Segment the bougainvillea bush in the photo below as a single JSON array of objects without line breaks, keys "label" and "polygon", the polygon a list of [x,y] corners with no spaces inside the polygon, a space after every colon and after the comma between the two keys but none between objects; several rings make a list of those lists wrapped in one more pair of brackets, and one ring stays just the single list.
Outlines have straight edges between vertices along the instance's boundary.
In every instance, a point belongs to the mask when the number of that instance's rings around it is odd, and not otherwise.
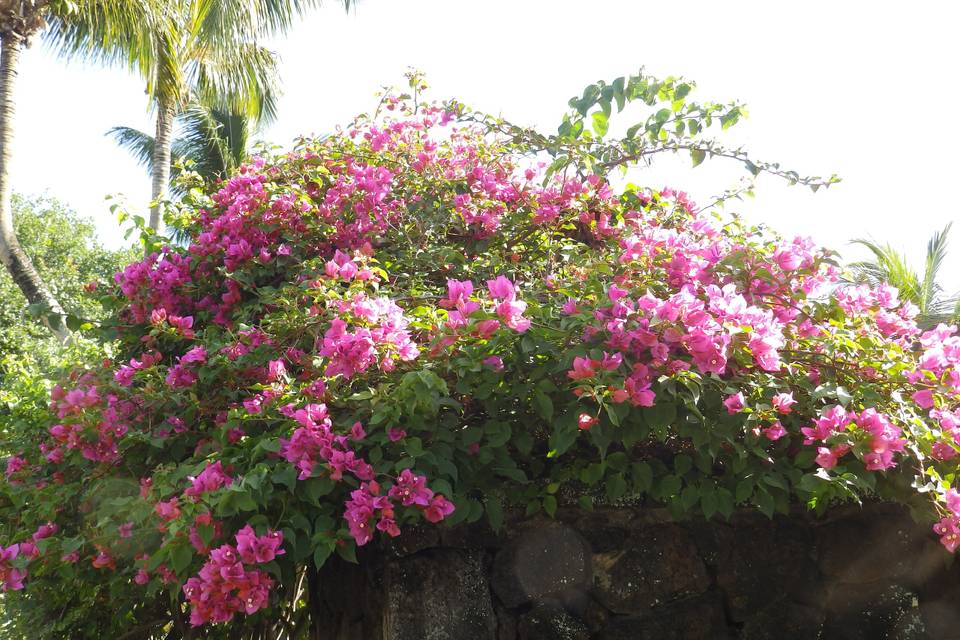
[{"label": "bougainvillea bush", "polygon": [[[555,136],[545,136],[447,104],[386,95],[376,114],[324,139],[303,141],[287,155],[258,159],[221,185],[195,190],[176,217],[191,239],[188,246],[162,246],[96,288],[113,318],[99,329],[113,356],[79,365],[53,389],[27,447],[6,462],[5,523],[0,572],[4,590],[38,594],[54,585],[79,584],[111,602],[119,621],[177,637],[305,629],[319,569],[334,554],[353,561],[359,548],[402,536],[410,525],[444,526],[483,519],[500,528],[507,508],[532,514],[629,498],[667,506],[679,517],[728,517],[738,505],[752,505],[770,516],[800,502],[821,510],[835,502],[880,496],[907,504],[930,523],[949,552],[960,544],[960,495],[953,488],[960,431],[960,339],[952,326],[920,332],[913,308],[888,287],[841,286],[835,262],[807,239],[771,236],[712,209],[701,210],[683,191],[614,186],[609,173],[661,150],[690,152],[695,164],[715,154],[811,187],[834,181],[803,178],[703,139],[703,131],[736,122],[740,107],[689,102],[690,83],[641,75],[587,88]],[[629,105],[650,106],[654,113],[620,138],[608,139],[608,117]]]}]

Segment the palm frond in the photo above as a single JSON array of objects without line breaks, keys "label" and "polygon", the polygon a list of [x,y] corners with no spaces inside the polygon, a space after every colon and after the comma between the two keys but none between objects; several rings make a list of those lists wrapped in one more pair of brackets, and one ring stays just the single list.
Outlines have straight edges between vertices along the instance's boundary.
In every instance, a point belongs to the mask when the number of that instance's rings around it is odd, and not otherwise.
[{"label": "palm frond", "polygon": [[183,156],[193,160],[195,170],[208,181],[224,177],[237,168],[246,160],[251,128],[250,120],[242,113],[226,111],[194,102],[178,119],[181,130],[175,143],[182,152]]},{"label": "palm frond", "polygon": [[145,167],[148,171],[152,171],[155,141],[153,137],[137,129],[123,126],[118,126],[110,129],[106,135],[112,138],[122,148],[128,151],[141,166]]},{"label": "palm frond", "polygon": [[855,280],[875,286],[886,283],[898,289],[902,299],[911,301],[923,310],[920,304],[921,296],[921,283],[915,271],[910,268],[904,256],[890,245],[881,245],[871,240],[865,239],[855,239],[850,243],[860,245],[868,249],[874,256],[874,261],[864,261],[851,264],[850,268],[854,275]]},{"label": "palm frond", "polygon": [[257,124],[272,122],[276,116],[278,92],[277,77],[277,62],[272,52],[256,43],[237,43],[228,51],[206,46],[196,54],[187,69],[190,84],[195,88],[197,98],[201,103],[210,105],[222,111],[248,114]]},{"label": "palm frond", "polygon": [[119,65],[127,68],[146,78],[152,91],[171,91],[172,86],[180,83],[179,70],[170,52],[175,50],[176,19],[169,0],[81,0],[72,4],[56,3],[47,17],[48,27],[44,32],[44,41],[53,52],[64,57],[81,59],[107,65]]},{"label": "palm frond", "polygon": [[[174,195],[183,195],[176,185],[180,172],[176,164],[187,164],[208,183],[224,178],[235,170],[248,159],[250,140],[254,132],[253,123],[242,113],[230,112],[207,106],[195,101],[177,116],[177,132],[171,146],[171,184]],[[121,147],[129,151],[137,163],[152,172],[154,138],[148,134],[133,128],[120,126],[111,128],[107,134]]]},{"label": "palm frond", "polygon": [[[286,32],[301,17],[322,5],[321,0],[196,0],[192,19],[194,37],[201,41],[208,41],[212,38],[219,38],[225,35],[233,39],[242,34],[244,39],[250,36],[256,37]],[[339,0],[347,12],[356,5],[356,0]]]},{"label": "palm frond", "polygon": [[[948,235],[953,223],[948,223],[942,231],[936,233],[928,240],[925,262],[924,275],[921,287],[921,295],[922,305],[918,305],[922,309],[928,309],[932,312],[941,289],[937,281],[939,271],[947,257]],[[941,301],[940,307],[944,307],[945,301]]]}]

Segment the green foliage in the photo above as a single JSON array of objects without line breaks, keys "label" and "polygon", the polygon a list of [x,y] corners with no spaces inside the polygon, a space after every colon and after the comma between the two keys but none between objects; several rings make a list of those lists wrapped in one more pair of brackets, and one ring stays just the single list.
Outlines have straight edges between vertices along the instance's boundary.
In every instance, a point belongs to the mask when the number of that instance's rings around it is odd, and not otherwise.
[{"label": "green foliage", "polygon": [[[12,202],[16,232],[21,244],[49,288],[70,316],[70,324],[76,329],[86,322],[99,320],[102,316],[100,304],[85,291],[85,286],[95,281],[100,286],[110,286],[115,272],[136,256],[132,250],[111,251],[104,248],[95,240],[95,229],[91,220],[80,216],[55,199],[44,197],[26,197],[14,195]],[[33,355],[41,364],[58,362],[59,346],[39,320],[31,315],[27,302],[6,271],[0,269],[0,355]]]},{"label": "green foliage", "polygon": [[[323,622],[309,603],[321,569],[332,555],[363,562],[364,548],[425,520],[443,527],[486,520],[497,529],[514,517],[622,501],[667,507],[677,518],[728,518],[739,505],[773,516],[800,502],[820,511],[838,502],[890,496],[930,518],[956,480],[957,443],[923,405],[951,408],[959,381],[934,357],[920,362],[919,331],[888,290],[837,290],[833,256],[801,239],[787,240],[711,210],[699,210],[683,192],[612,186],[610,172],[668,151],[714,153],[803,185],[829,185],[723,149],[700,135],[711,126],[730,127],[743,116],[742,106],[690,102],[691,83],[639,75],[593,86],[575,100],[557,135],[547,136],[472,112],[459,104],[431,105],[418,101],[423,79],[411,75],[411,97],[385,95],[379,112],[324,140],[302,140],[294,150],[245,167],[218,189],[191,189],[176,215],[190,246],[172,246],[125,269],[117,287],[101,291],[110,313],[99,335],[111,346],[108,361],[84,357],[52,395],[54,413],[26,415],[23,454],[2,489],[10,545],[52,520],[61,528],[44,543],[44,562],[31,562],[23,601],[43,597],[43,579],[76,579],[81,595],[107,589],[121,615],[180,639],[187,609],[198,623],[211,623],[204,569],[219,561],[207,546],[230,544],[247,525],[259,536],[282,532],[283,554],[244,563],[243,571],[272,580],[269,597],[201,632],[211,638],[305,637]],[[612,137],[611,115],[632,103],[651,111],[621,137]],[[76,637],[96,637],[116,630],[97,619],[69,630]],[[545,176],[535,168],[544,153],[554,159]],[[145,239],[150,252],[165,241],[154,233]],[[62,461],[39,455],[39,440]],[[117,533],[128,522],[134,530],[130,538]],[[79,562],[57,560],[75,549]],[[945,331],[926,342],[953,340]]]}]

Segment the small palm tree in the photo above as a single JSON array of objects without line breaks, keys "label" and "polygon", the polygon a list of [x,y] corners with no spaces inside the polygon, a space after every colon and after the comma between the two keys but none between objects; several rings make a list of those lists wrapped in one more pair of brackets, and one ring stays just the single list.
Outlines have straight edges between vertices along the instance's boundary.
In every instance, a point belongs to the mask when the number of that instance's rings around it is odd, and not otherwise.
[{"label": "small palm tree", "polygon": [[851,242],[866,247],[874,256],[873,260],[856,262],[849,265],[852,276],[850,281],[875,286],[885,283],[897,288],[901,299],[911,302],[919,308],[918,323],[924,327],[934,326],[941,322],[951,322],[960,320],[960,294],[947,295],[938,278],[947,255],[948,235],[953,223],[948,223],[943,230],[934,234],[928,242],[922,278],[909,264],[905,256],[888,244],[881,245],[871,240],[857,238]]},{"label": "small palm tree", "polygon": [[[258,129],[248,116],[194,103],[177,117],[176,125],[179,135],[173,138],[171,146],[170,192],[177,198],[185,194],[176,179],[182,166],[188,166],[209,183],[222,179],[234,171],[250,157],[249,147],[252,137]],[[123,148],[130,152],[133,157],[152,174],[155,154],[155,138],[147,133],[131,127],[119,126],[110,129],[107,133]]]}]

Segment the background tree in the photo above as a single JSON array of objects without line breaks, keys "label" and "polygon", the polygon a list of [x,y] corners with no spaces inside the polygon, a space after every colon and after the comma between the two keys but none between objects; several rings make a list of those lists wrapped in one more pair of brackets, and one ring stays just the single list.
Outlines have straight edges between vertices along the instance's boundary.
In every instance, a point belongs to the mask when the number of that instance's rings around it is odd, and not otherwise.
[{"label": "background tree", "polygon": [[[48,197],[25,197],[14,194],[12,198],[12,208],[16,234],[24,251],[32,257],[33,265],[53,296],[59,301],[67,315],[77,319],[92,320],[99,318],[101,307],[89,297],[84,288],[92,281],[108,287],[112,282],[114,273],[134,257],[133,249],[107,250],[96,240],[95,225],[91,219],[80,216],[58,200]],[[31,321],[26,298],[8,273],[0,271],[0,355],[24,356],[29,353],[47,362],[57,345],[39,319]]]},{"label": "background tree", "polygon": [[148,72],[147,62],[157,59],[152,47],[164,38],[146,39],[145,33],[169,33],[169,28],[159,26],[168,17],[161,9],[162,0],[5,0],[0,3],[0,259],[30,304],[50,311],[44,317],[47,325],[60,339],[65,339],[67,330],[63,323],[63,309],[54,294],[47,287],[17,239],[11,205],[12,186],[10,181],[15,107],[15,82],[18,75],[20,54],[35,36],[42,33],[56,52],[68,57],[79,57],[107,63],[120,63],[144,73]]},{"label": "background tree", "polygon": [[901,299],[911,302],[919,308],[918,323],[924,326],[934,326],[941,322],[950,322],[960,319],[960,291],[950,296],[939,282],[940,273],[947,255],[949,233],[953,223],[948,223],[943,230],[935,233],[928,241],[922,276],[910,266],[905,256],[889,244],[882,244],[866,239],[856,239],[851,243],[866,247],[873,255],[873,259],[851,263],[850,267],[852,274],[851,281],[876,286],[886,283],[899,289]]}]

